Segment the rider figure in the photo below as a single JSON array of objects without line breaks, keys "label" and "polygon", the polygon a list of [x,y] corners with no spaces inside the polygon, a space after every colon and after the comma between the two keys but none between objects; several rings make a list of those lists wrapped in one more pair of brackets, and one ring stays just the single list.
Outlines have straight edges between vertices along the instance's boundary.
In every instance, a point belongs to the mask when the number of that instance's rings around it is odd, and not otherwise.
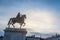
[{"label": "rider figure", "polygon": [[19,21],[20,18],[20,13],[19,11],[16,17]]}]

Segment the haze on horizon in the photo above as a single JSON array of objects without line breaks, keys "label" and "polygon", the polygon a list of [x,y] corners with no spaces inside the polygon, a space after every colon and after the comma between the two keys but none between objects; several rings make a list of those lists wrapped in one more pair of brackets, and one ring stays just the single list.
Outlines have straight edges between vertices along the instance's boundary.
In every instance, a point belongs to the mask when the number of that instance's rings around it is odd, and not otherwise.
[{"label": "haze on horizon", "polygon": [[[27,15],[27,19],[24,21],[26,21],[26,25],[25,28],[27,28],[28,32],[33,32],[46,33],[46,34],[49,33],[60,33],[60,1],[58,0],[0,0],[0,31],[1,31],[7,27],[7,24],[9,20],[9,18],[13,17],[17,17],[16,16],[19,11],[21,14],[26,14]],[[17,24],[15,24],[16,28],[19,28],[19,24],[15,23]]]}]

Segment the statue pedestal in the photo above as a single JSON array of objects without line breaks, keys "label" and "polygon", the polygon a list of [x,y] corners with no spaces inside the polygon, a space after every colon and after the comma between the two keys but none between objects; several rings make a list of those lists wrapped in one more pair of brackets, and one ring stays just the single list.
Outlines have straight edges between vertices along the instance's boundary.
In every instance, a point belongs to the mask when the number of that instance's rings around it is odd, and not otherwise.
[{"label": "statue pedestal", "polygon": [[22,29],[16,28],[7,28],[3,31],[5,31],[4,38],[4,40],[26,40],[26,33],[27,33],[26,29]]}]

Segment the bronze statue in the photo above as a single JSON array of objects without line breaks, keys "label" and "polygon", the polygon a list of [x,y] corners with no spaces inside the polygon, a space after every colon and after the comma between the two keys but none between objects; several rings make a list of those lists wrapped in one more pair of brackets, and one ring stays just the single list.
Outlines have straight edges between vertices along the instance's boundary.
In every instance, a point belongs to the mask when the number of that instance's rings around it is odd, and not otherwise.
[{"label": "bronze statue", "polygon": [[21,16],[20,12],[19,11],[16,17],[18,20],[19,20]]},{"label": "bronze statue", "polygon": [[20,16],[20,14],[19,12],[16,18],[10,18],[10,19],[8,23],[8,27],[10,27],[11,23],[14,28],[15,28],[14,24],[17,23],[21,24],[20,25],[20,29],[22,25],[25,26],[25,24],[24,20],[26,19],[26,15],[25,14]]}]

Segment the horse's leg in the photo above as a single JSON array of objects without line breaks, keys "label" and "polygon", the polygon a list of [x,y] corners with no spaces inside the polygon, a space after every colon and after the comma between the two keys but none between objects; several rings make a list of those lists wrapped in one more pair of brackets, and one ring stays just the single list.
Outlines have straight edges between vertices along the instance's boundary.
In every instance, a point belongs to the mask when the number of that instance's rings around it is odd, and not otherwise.
[{"label": "horse's leg", "polygon": [[23,27],[24,27],[26,23],[24,23]]},{"label": "horse's leg", "polygon": [[15,28],[14,24],[11,25]]},{"label": "horse's leg", "polygon": [[8,28],[10,28],[10,25],[8,25]]},{"label": "horse's leg", "polygon": [[11,27],[9,26],[13,23],[11,21],[8,26],[9,29]]},{"label": "horse's leg", "polygon": [[8,23],[8,28],[10,28],[12,18],[11,17]]},{"label": "horse's leg", "polygon": [[20,26],[20,30],[22,26],[22,25],[21,23]]}]

